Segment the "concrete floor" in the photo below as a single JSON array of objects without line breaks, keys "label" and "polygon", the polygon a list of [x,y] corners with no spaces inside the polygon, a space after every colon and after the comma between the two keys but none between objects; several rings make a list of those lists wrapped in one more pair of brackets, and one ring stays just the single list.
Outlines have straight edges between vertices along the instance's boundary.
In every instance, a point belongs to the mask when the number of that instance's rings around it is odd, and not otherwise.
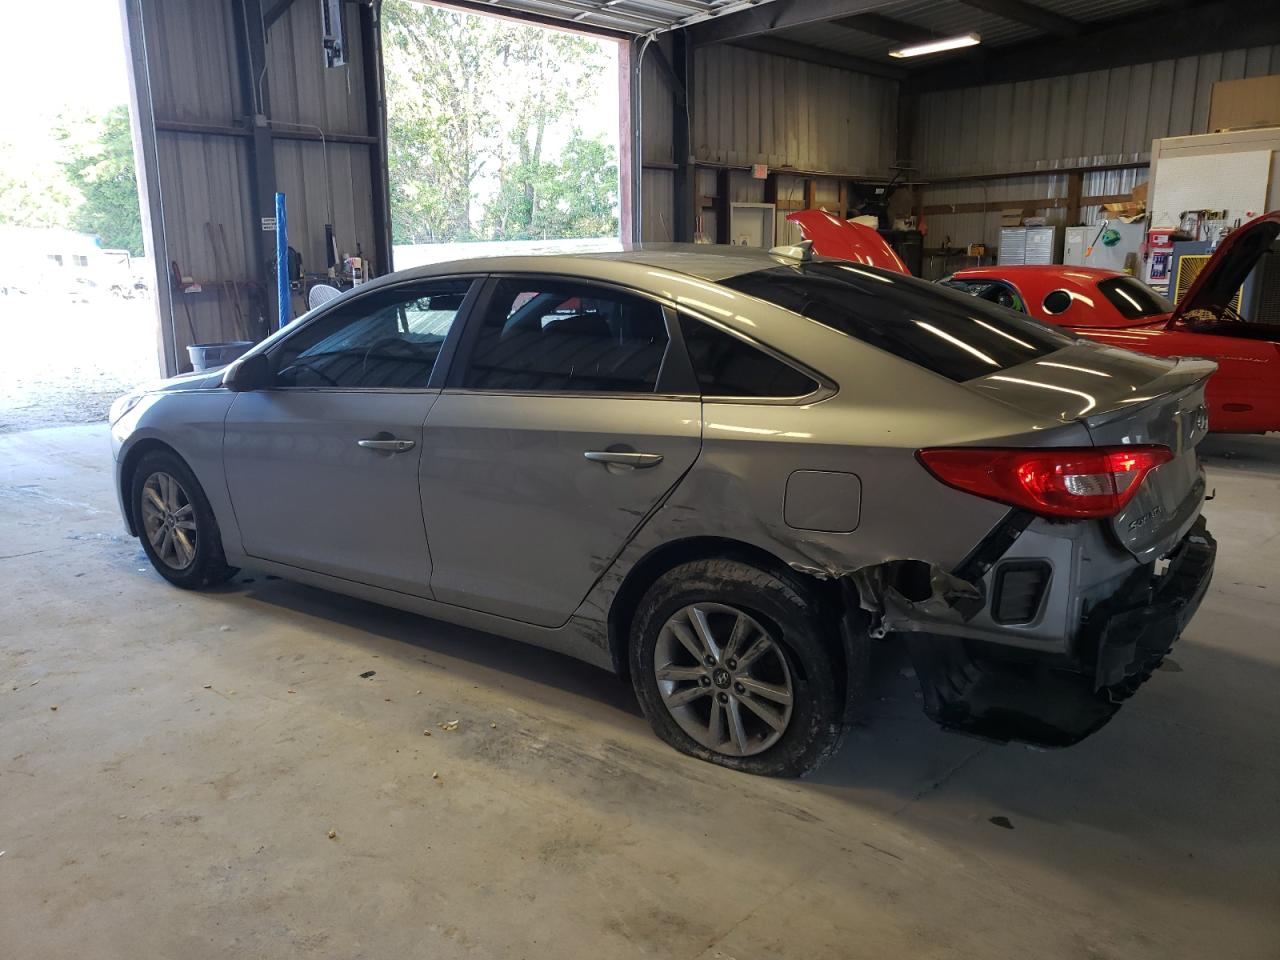
[{"label": "concrete floor", "polygon": [[121,530],[110,487],[106,429],[96,425],[0,436],[0,955],[18,958],[254,957],[733,958],[1134,958],[1280,957],[1280,439],[1213,441],[1211,526],[1221,545],[1216,583],[1171,662],[1109,726],[1083,745],[1056,753],[995,746],[939,732],[923,716],[902,662],[887,650],[877,657],[873,716],[814,782],[777,782],[741,776],[678,756],[652,737],[622,682],[554,654],[248,573],[222,592],[189,595],[164,584]]}]

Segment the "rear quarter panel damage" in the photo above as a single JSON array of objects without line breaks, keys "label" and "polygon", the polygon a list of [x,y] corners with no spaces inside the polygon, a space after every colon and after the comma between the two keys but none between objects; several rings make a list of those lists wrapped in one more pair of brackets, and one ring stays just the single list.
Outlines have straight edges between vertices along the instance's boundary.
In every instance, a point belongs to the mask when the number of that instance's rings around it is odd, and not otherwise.
[{"label": "rear quarter panel damage", "polygon": [[[947,382],[956,395],[952,404],[931,405],[925,396],[888,405],[851,389],[816,404],[790,405],[706,401],[703,405],[703,449],[691,470],[603,573],[576,614],[577,627],[585,632],[606,631],[614,598],[633,568],[652,552],[676,541],[715,538],[758,548],[802,574],[828,582],[907,558],[928,564],[938,589],[922,602],[903,599],[901,610],[929,621],[941,618],[963,619],[950,599],[981,597],[981,587],[952,576],[952,572],[1008,512],[1007,507],[954,490],[935,480],[914,458],[918,447],[1002,435],[1011,443],[1036,442],[1031,424],[1023,417]],[[787,523],[785,506],[788,481],[798,470],[835,473],[857,478],[862,491],[856,526],[847,533],[797,528]],[[884,598],[893,581],[867,572],[857,578],[862,604],[877,619],[884,611]],[[627,638],[611,637],[614,646]]]}]

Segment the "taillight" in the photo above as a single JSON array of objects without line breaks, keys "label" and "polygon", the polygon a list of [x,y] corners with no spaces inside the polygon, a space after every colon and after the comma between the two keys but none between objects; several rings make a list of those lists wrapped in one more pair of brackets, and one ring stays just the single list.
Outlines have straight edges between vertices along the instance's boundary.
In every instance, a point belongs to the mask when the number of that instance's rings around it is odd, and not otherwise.
[{"label": "taillight", "polygon": [[1074,517],[1106,517],[1115,515],[1127,505],[1151,470],[1173,458],[1169,449],[1161,446],[1125,446],[1104,448],[1054,448],[1032,449],[986,448],[931,448],[918,451],[917,458],[939,481],[958,489],[1047,516]]}]

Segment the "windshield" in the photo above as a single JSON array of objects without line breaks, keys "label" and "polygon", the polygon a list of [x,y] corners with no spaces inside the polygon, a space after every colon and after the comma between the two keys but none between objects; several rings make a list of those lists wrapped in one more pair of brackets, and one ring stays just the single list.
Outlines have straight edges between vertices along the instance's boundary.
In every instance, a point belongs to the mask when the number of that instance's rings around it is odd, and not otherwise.
[{"label": "windshield", "polygon": [[1166,299],[1144,283],[1130,276],[1118,276],[1100,281],[1097,286],[1110,303],[1127,319],[1135,319],[1169,313],[1174,309]]},{"label": "windshield", "polygon": [[1029,318],[968,295],[901,274],[848,263],[812,262],[768,269],[723,280],[724,285],[792,311],[953,380],[964,381],[994,373],[1043,357],[1072,343],[1071,338]]}]

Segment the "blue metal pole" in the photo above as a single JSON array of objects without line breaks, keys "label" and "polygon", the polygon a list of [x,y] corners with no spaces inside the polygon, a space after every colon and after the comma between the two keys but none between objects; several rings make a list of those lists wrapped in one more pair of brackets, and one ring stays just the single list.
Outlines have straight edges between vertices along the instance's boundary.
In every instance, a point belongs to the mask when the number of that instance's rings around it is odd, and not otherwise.
[{"label": "blue metal pole", "polygon": [[285,194],[278,191],[275,195],[276,217],[276,249],[277,271],[278,323],[281,329],[291,321],[291,302],[288,263],[288,243]]}]

